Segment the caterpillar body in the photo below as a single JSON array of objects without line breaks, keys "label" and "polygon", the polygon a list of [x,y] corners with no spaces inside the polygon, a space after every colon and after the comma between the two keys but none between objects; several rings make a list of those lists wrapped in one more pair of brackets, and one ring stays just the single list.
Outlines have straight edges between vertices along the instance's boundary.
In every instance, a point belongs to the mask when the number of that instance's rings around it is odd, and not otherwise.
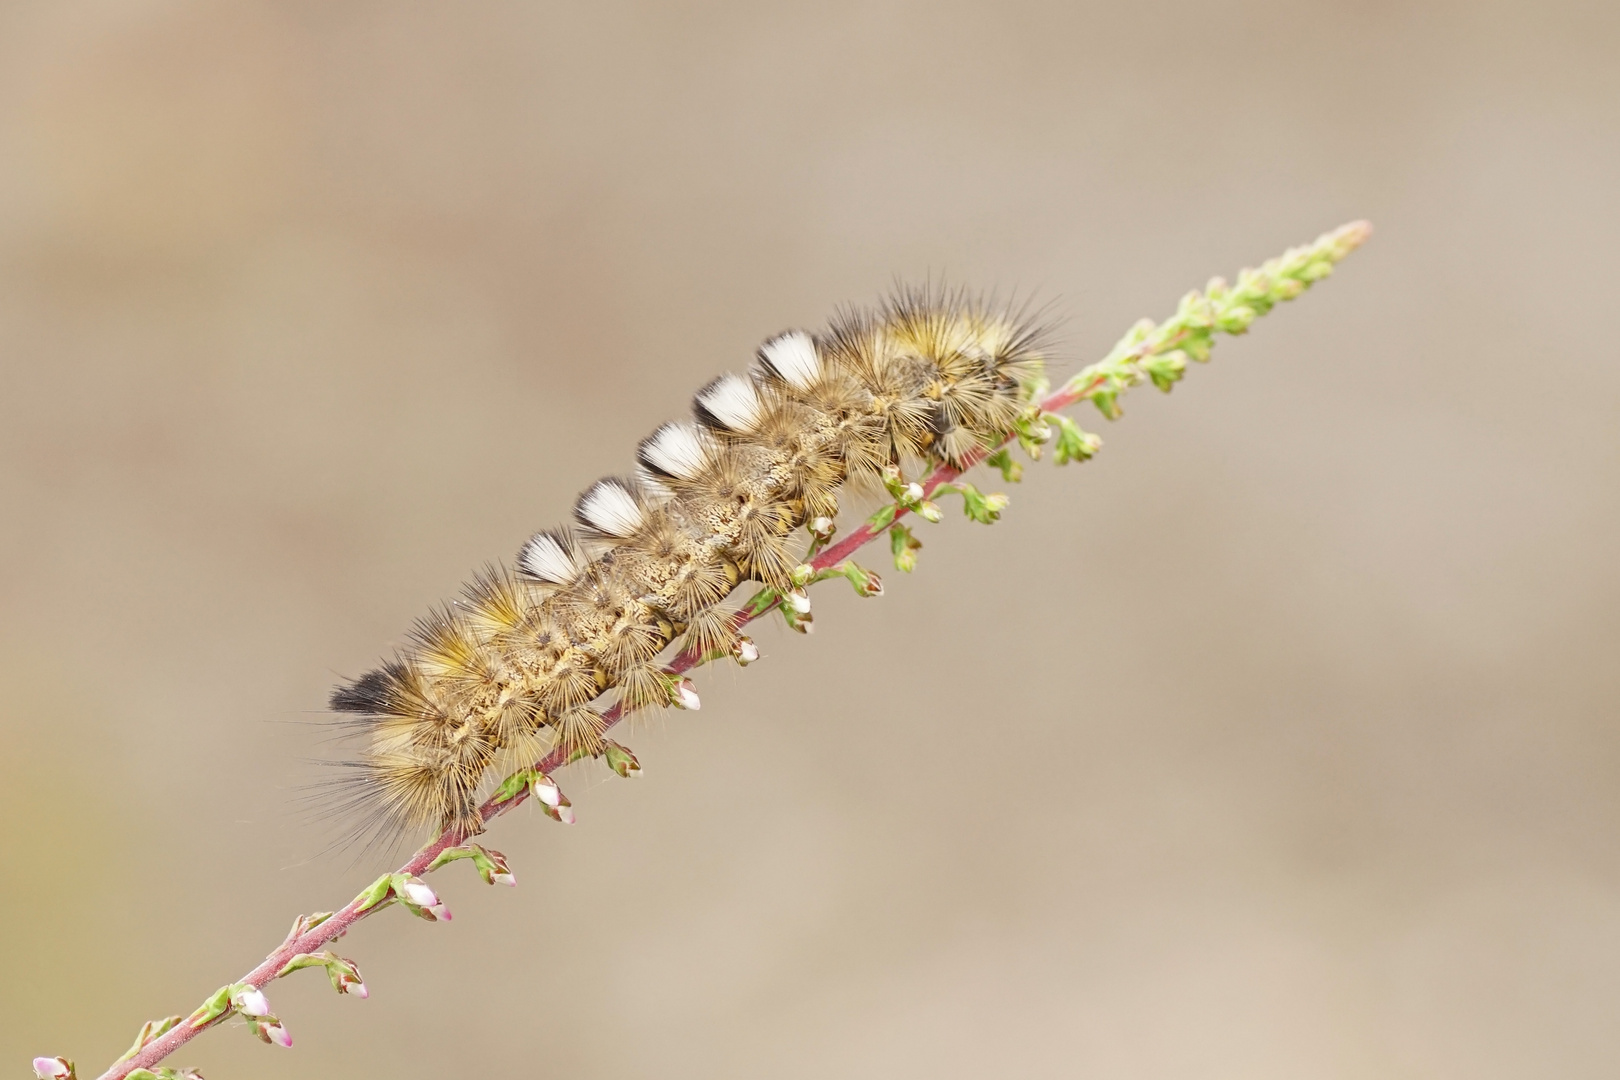
[{"label": "caterpillar body", "polygon": [[522,767],[557,743],[571,753],[598,755],[605,749],[603,712],[614,695],[625,713],[679,702],[680,690],[658,659],[674,643],[699,655],[750,655],[725,601],[744,579],[786,590],[802,549],[802,525],[836,517],[845,485],[875,482],[887,465],[961,464],[967,455],[1000,442],[1013,427],[1042,374],[1045,331],[1028,314],[928,289],[904,291],[870,311],[844,311],[820,334],[789,330],[764,342],[747,374],[724,374],[697,391],[691,420],[664,424],[639,445],[633,474],[599,480],[583,492],[574,508],[575,524],[537,534],[522,547],[514,569],[496,568],[477,574],[460,599],[417,621],[408,645],[384,665],[334,690],[329,704],[359,728],[365,747],[338,784],[343,802],[362,822],[356,832],[392,837],[432,826],[468,835],[480,831],[479,793],[498,766]]}]

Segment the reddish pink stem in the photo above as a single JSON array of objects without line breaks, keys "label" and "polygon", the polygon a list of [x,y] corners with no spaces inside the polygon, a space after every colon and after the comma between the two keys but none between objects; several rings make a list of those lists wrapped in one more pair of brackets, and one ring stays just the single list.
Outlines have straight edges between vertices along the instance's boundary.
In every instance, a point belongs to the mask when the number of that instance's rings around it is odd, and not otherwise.
[{"label": "reddish pink stem", "polygon": [[[263,989],[296,954],[316,952],[385,905],[361,909],[359,897],[298,937],[289,939],[238,981]],[[135,1056],[110,1067],[99,1080],[122,1080],[135,1069],[151,1068],[205,1030],[232,1015],[229,1011],[196,1027],[188,1020],[148,1044]],[[813,558],[809,564],[816,573],[834,567],[887,530],[866,523]],[[447,830],[395,871],[404,875],[422,875],[441,852],[464,843],[469,838]],[[1100,376],[1081,386],[1060,390],[1040,402],[1043,412],[1059,411],[1086,396],[1104,380]],[[942,464],[922,483],[925,497],[989,455],[981,449],[968,457],[961,469]],[[528,787],[502,802],[487,801],[479,810],[486,823],[514,809],[529,797]],[[558,746],[534,766],[541,773],[549,773],[568,764],[568,755]],[[700,655],[686,651],[674,659],[667,669],[679,675],[704,661]],[[604,728],[611,728],[623,718],[623,710],[616,704],[603,714]],[[738,628],[771,611],[776,603],[755,613],[739,612],[735,621]],[[909,512],[902,506],[895,513],[895,521]]]}]

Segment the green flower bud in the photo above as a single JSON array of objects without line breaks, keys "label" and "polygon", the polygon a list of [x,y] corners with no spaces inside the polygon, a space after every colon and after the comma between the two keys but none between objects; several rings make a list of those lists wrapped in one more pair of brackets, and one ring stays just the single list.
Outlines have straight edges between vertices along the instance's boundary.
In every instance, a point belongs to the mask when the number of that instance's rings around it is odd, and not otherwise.
[{"label": "green flower bud", "polygon": [[991,524],[998,520],[1001,512],[1010,503],[1008,497],[1004,494],[983,495],[974,485],[964,483],[955,485],[964,498],[964,512],[970,519],[983,524]]},{"label": "green flower bud", "polygon": [[1006,448],[1001,448],[986,459],[986,464],[1000,471],[1005,481],[1011,483],[1021,482],[1023,469],[1022,464],[1014,460]]},{"label": "green flower bud", "polygon": [[1257,316],[1257,312],[1251,307],[1240,305],[1221,314],[1217,319],[1216,324],[1218,328],[1227,333],[1237,335],[1245,333],[1250,325]]},{"label": "green flower bud", "polygon": [[1333,267],[1330,261],[1318,261],[1309,264],[1301,270],[1297,277],[1306,285],[1313,284],[1330,276],[1333,272]]},{"label": "green flower bud", "polygon": [[914,537],[908,528],[903,525],[896,525],[890,530],[891,550],[896,570],[908,573],[912,572],[916,565],[916,552],[922,547],[922,543]]},{"label": "green flower bud", "polygon": [[862,597],[882,596],[883,592],[882,582],[877,574],[852,562],[847,562],[840,565],[839,569],[850,582],[857,594]]},{"label": "green flower bud", "polygon": [[1053,417],[1059,428],[1059,434],[1055,444],[1054,459],[1056,464],[1063,465],[1071,461],[1084,462],[1095,456],[1103,443],[1099,436],[1084,431],[1069,418],[1061,416]]},{"label": "green flower bud", "polygon": [[641,775],[641,769],[635,756],[630,750],[611,740],[606,740],[604,757],[608,765],[618,776],[626,778]]},{"label": "green flower bud", "polygon": [[898,465],[891,463],[884,466],[881,472],[881,479],[884,486],[891,496],[897,500],[901,500],[906,484]]},{"label": "green flower bud", "polygon": [[1176,381],[1182,378],[1186,370],[1188,357],[1185,352],[1178,350],[1145,359],[1141,365],[1157,388],[1168,393]]}]

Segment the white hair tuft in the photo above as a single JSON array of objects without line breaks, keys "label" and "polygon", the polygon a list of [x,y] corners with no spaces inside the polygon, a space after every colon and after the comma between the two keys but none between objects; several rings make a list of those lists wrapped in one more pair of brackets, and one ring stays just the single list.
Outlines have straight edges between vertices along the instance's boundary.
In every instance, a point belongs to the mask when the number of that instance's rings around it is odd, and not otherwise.
[{"label": "white hair tuft", "polygon": [[525,544],[518,557],[519,568],[531,577],[554,584],[566,584],[574,579],[580,570],[571,545],[556,533],[543,532],[534,536]]},{"label": "white hair tuft", "polygon": [[814,342],[809,334],[801,330],[787,331],[768,340],[760,347],[759,358],[768,369],[797,390],[808,390],[820,378],[822,371],[821,361]]},{"label": "white hair tuft", "polygon": [[746,378],[733,374],[727,374],[716,379],[698,393],[695,399],[695,408],[701,420],[738,434],[748,434],[758,426],[763,407],[754,385]]},{"label": "white hair tuft", "polygon": [[650,470],[668,477],[690,480],[695,478],[709,465],[714,447],[711,438],[700,428],[692,423],[666,423],[641,444],[638,453],[639,461]]},{"label": "white hair tuft", "polygon": [[676,497],[676,492],[667,482],[665,477],[650,470],[643,466],[639,466],[635,471],[634,477],[644,505],[650,507],[661,507]]},{"label": "white hair tuft", "polygon": [[599,481],[582,494],[576,506],[575,514],[582,523],[601,534],[621,538],[632,536],[643,525],[644,513],[635,495],[620,480],[609,478]]}]

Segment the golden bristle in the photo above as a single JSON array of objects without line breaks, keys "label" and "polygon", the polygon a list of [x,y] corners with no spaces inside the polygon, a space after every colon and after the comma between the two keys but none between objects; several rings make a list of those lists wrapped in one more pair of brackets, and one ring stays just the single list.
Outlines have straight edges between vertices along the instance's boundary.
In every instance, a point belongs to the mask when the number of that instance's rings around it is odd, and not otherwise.
[{"label": "golden bristle", "polygon": [[729,594],[736,581],[735,567],[728,564],[710,549],[696,552],[674,569],[670,577],[671,602],[668,609],[672,615],[684,619],[694,612],[718,603]]},{"label": "golden bristle", "polygon": [[658,665],[651,663],[641,663],[625,670],[620,681],[620,704],[627,714],[655,706],[666,706],[670,703],[668,677]]},{"label": "golden bristle", "polygon": [[610,676],[621,676],[624,671],[657,655],[668,642],[658,624],[622,617],[605,638],[599,657],[602,666]]},{"label": "golden bristle", "polygon": [[786,539],[778,527],[779,521],[762,513],[751,516],[742,523],[736,547],[740,562],[745,565],[751,577],[773,588],[785,588],[790,584],[791,572],[799,562],[791,553]]},{"label": "golden bristle", "polygon": [[716,606],[696,613],[688,624],[682,650],[701,657],[729,654],[738,639],[734,613]]},{"label": "golden bristle", "polygon": [[600,754],[604,746],[603,736],[606,726],[601,714],[592,709],[582,707],[570,710],[558,717],[555,724],[559,744],[567,755],[572,756],[577,753],[585,753],[594,756]]},{"label": "golden bristle", "polygon": [[571,655],[552,669],[538,694],[539,699],[548,714],[556,715],[586,703],[595,698],[601,691],[597,678],[595,666],[582,655]]},{"label": "golden bristle", "polygon": [[505,568],[487,568],[478,574],[465,590],[465,599],[458,605],[475,631],[485,640],[511,634],[523,626],[538,590],[521,582]]},{"label": "golden bristle", "polygon": [[482,654],[480,637],[466,624],[450,611],[436,610],[419,620],[412,633],[417,646],[415,653],[417,665],[424,673],[457,680],[478,679],[488,670],[489,658]]}]

